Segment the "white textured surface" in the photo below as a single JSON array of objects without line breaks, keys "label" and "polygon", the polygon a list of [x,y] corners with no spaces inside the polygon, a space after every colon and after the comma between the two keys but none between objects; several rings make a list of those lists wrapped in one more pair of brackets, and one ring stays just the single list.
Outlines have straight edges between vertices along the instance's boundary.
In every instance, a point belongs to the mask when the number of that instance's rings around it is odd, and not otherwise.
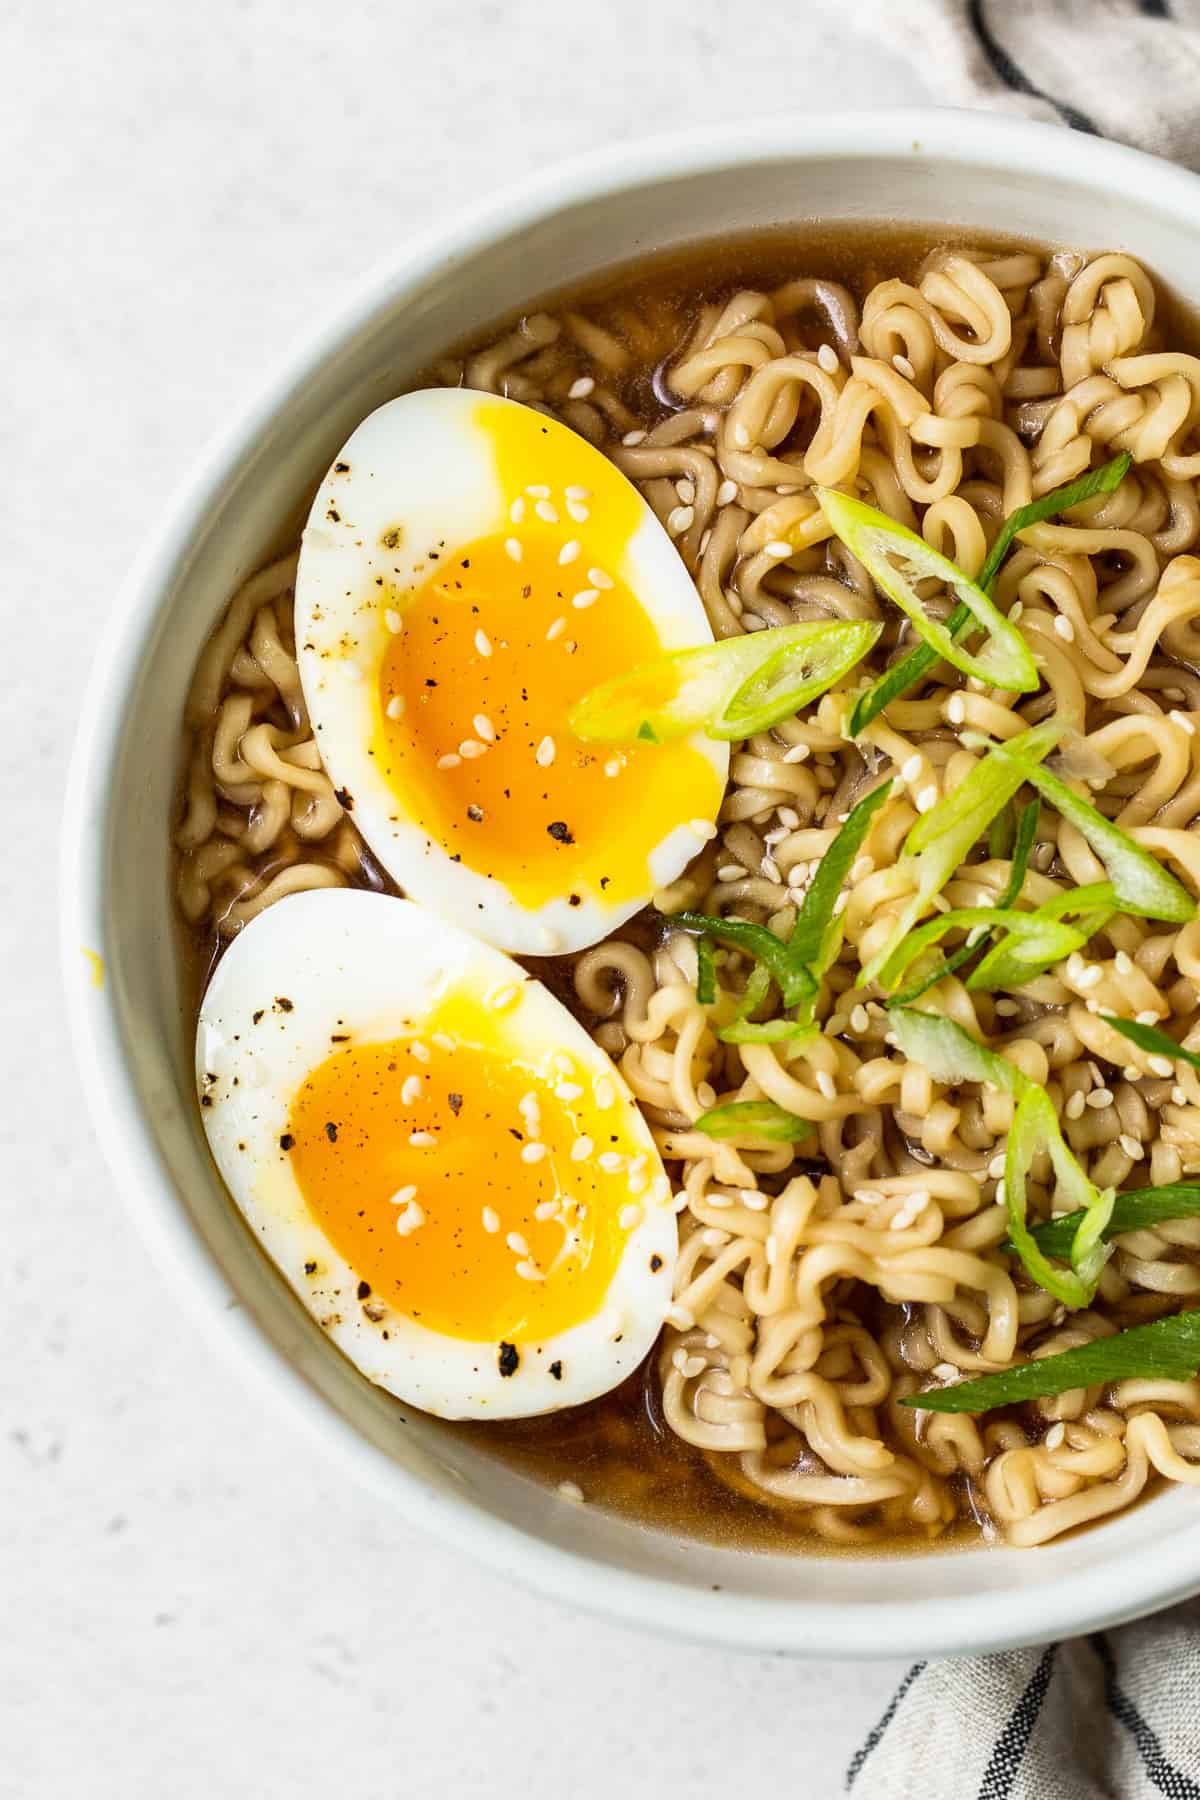
[{"label": "white textured surface", "polygon": [[312,314],[407,231],[545,160],[636,133],[844,96],[860,104],[920,100],[906,69],[861,55],[838,7],[763,0],[744,13],[698,0],[527,0],[526,4],[276,0],[9,1],[0,18],[0,310],[5,536],[0,711],[10,742],[0,917],[5,1022],[0,1053],[0,1593],[0,1797],[17,1800],[65,1789],[95,1800],[146,1795],[302,1800],[332,1792],[535,1800],[627,1794],[665,1800],[778,1781],[824,1800],[899,1672],[891,1667],[831,1670],[669,1646],[562,1611],[402,1531],[386,1509],[317,1460],[203,1341],[160,1285],[129,1228],[84,1121],[60,1013],[50,890],[60,789],[77,697],[121,575],[157,509],[203,443]]}]

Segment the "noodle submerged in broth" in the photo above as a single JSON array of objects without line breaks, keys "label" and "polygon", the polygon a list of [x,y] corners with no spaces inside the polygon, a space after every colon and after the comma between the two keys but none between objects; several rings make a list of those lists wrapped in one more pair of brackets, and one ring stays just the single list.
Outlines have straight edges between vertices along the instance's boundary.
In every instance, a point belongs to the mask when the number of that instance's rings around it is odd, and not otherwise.
[{"label": "noodle submerged in broth", "polygon": [[[691,1529],[729,1532],[853,1547],[975,1533],[1033,1546],[1128,1506],[1161,1477],[1200,1484],[1200,1380],[1128,1378],[985,1413],[929,1413],[900,1404],[918,1391],[1096,1340],[1194,1305],[1200,1290],[1200,1215],[1120,1234],[1089,1306],[1070,1312],[1005,1249],[1004,1157],[1015,1097],[979,1081],[945,1082],[899,1051],[881,990],[855,982],[912,889],[900,855],[908,831],[980,762],[964,731],[1002,742],[1053,714],[1070,730],[1060,767],[1101,813],[1200,892],[1200,503],[1200,371],[1147,273],[1127,255],[914,245],[884,231],[836,240],[734,244],[601,283],[438,365],[430,379],[506,395],[550,411],[607,453],[654,507],[693,577],[717,639],[804,621],[879,620],[880,642],[840,690],[735,747],[718,836],[632,925],[574,958],[532,964],[622,1068],[674,1176],[682,1244],[672,1309],[651,1368],[589,1409],[520,1425],[453,1427],[548,1479],[580,1479],[587,1497]],[[299,684],[292,627],[293,555],[257,573],[235,597],[201,658],[188,705],[189,749],[177,846],[177,894],[201,971],[248,921],[283,896],[317,886],[364,885],[391,891],[323,768]],[[1075,1161],[1098,1190],[1176,1183],[1200,1175],[1200,1074],[1139,1051],[1108,1024],[1106,1011],[1190,1036],[1200,991],[1200,921],[1172,924],[1115,910],[1079,952],[1012,989],[976,992],[951,972],[921,999],[1045,1088]],[[1036,694],[987,689],[940,663],[851,740],[845,697],[918,640],[824,520],[814,486],[855,492],[976,577],[1005,517],[1120,451],[1133,458],[1120,486],[1020,535],[991,592],[1034,652],[1043,684]],[[894,787],[846,877],[841,948],[820,985],[815,1042],[721,1040],[726,1011],[697,999],[697,937],[670,924],[680,911],[761,923],[786,940],[817,868],[854,803],[888,776]],[[1085,836],[1043,804],[1022,895],[1035,907],[1107,876]],[[800,1143],[713,1138],[694,1123],[719,1104],[762,1098],[813,1126]],[[962,866],[925,911],[997,905],[1012,872],[1012,844],[998,840]],[[731,945],[716,950],[721,995],[742,995],[754,963]],[[1052,1215],[1055,1185],[1037,1160],[1028,1190],[1031,1223]]]}]

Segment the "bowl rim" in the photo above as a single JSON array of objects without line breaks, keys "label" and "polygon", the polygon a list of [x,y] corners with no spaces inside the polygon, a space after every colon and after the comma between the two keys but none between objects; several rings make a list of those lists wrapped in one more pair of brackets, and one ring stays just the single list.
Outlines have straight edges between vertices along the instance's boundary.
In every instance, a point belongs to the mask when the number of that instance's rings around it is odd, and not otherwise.
[{"label": "bowl rim", "polygon": [[66,785],[60,847],[60,959],[76,1062],[105,1161],[148,1248],[214,1342],[256,1376],[305,1431],[338,1453],[356,1479],[423,1531],[558,1601],[690,1641],[730,1648],[835,1657],[879,1658],[1007,1648],[1098,1629],[1154,1610],[1200,1590],[1200,1548],[1189,1567],[1175,1535],[1150,1540],[1133,1555],[1112,1558],[1100,1583],[1093,1567],[1055,1574],[1011,1597],[1002,1589],[929,1598],[915,1615],[909,1600],[886,1599],[852,1603],[712,1592],[613,1565],[549,1542],[498,1517],[464,1494],[438,1493],[371,1443],[322,1398],[244,1309],[191,1221],[144,1120],[145,1103],[134,1080],[110,983],[97,984],[81,948],[91,945],[106,959],[112,933],[104,896],[112,788],[121,746],[125,704],[169,588],[231,473],[249,457],[307,380],[378,314],[457,259],[483,252],[515,231],[586,203],[654,182],[781,161],[945,159],[1036,177],[1052,166],[1057,179],[1137,206],[1151,182],[1157,208],[1200,221],[1200,176],[1133,149],[1023,118],[945,108],[777,115],[748,125],[707,126],[598,149],[512,183],[410,242],[362,276],[284,351],[243,408],[217,433],[178,488],[125,580],[89,672]]}]

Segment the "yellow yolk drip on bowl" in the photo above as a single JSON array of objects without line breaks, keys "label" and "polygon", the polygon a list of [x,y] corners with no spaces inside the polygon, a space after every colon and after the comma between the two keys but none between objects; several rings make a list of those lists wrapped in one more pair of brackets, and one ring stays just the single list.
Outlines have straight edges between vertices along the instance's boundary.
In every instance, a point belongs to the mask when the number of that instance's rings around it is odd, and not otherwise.
[{"label": "yellow yolk drip on bowl", "polygon": [[461,1339],[521,1343],[544,1339],[592,1317],[604,1302],[630,1231],[642,1216],[637,1195],[650,1185],[610,1090],[597,1092],[564,1052],[550,1052],[531,1063],[494,1006],[462,996],[448,999],[415,1037],[352,1045],[331,1055],[307,1077],[293,1101],[287,1136],[293,1171],[311,1215],[341,1256],[381,1298],[430,1330]]}]

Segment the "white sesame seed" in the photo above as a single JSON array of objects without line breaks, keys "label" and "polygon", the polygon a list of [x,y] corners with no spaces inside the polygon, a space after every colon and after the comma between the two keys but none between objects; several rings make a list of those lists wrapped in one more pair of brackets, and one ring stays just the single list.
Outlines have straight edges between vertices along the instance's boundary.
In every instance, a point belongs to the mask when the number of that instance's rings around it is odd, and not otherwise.
[{"label": "white sesame seed", "polygon": [[1126,1132],[1119,1136],[1118,1142],[1122,1150],[1135,1161],[1143,1159],[1145,1153],[1139,1141]]},{"label": "white sesame seed", "polygon": [[518,1102],[518,1109],[524,1119],[537,1118],[540,1114],[540,1105],[537,1095],[530,1091]]},{"label": "white sesame seed", "polygon": [[836,373],[839,367],[839,361],[836,352],[832,346],[823,342],[819,347],[817,353],[817,361],[822,370],[830,374]]},{"label": "white sesame seed", "polygon": [[1003,1177],[1005,1168],[1005,1154],[1001,1152],[991,1158],[987,1166],[987,1175],[994,1180],[998,1180]]},{"label": "white sesame seed", "polygon": [[1096,986],[1103,978],[1104,970],[1097,964],[1085,964],[1077,978],[1077,985],[1085,990]]},{"label": "white sesame seed", "polygon": [[1158,1015],[1152,1010],[1147,1010],[1135,1014],[1135,1022],[1145,1025],[1155,1025]]},{"label": "white sesame seed", "polygon": [[843,890],[836,898],[833,908],[833,917],[839,917],[845,910],[849,902],[849,894]]},{"label": "white sesame seed", "polygon": [[578,610],[584,610],[592,606],[599,597],[599,589],[593,588],[582,590],[573,596],[572,601],[573,607]]},{"label": "white sesame seed", "polygon": [[1086,1097],[1086,1105],[1096,1110],[1103,1110],[1112,1104],[1113,1096],[1111,1092],[1107,1087],[1102,1086],[1091,1091]]},{"label": "white sesame seed", "polygon": [[436,767],[440,770],[450,770],[461,765],[462,757],[456,753],[448,753],[437,760]]},{"label": "white sesame seed", "polygon": [[531,484],[526,487],[525,491],[531,498],[538,499],[544,499],[549,497],[551,490],[549,486],[544,484]]},{"label": "white sesame seed", "polygon": [[745,449],[749,448],[751,441],[750,434],[746,426],[740,422],[734,425],[732,433],[734,443],[738,448]]},{"label": "white sesame seed", "polygon": [[857,858],[850,870],[850,879],[855,882],[861,881],[874,872],[875,865],[872,856],[864,855]]},{"label": "white sesame seed", "polygon": [[746,867],[739,863],[730,863],[720,866],[717,871],[718,880],[725,882],[734,881],[744,877],[747,873]]},{"label": "white sesame seed", "polygon": [[608,760],[604,765],[604,775],[609,778],[613,778],[619,774],[623,765],[621,758],[616,758]]},{"label": "white sesame seed", "polygon": [[781,883],[781,872],[778,865],[773,858],[765,854],[760,863],[761,873],[767,880],[777,884]]},{"label": "white sesame seed", "polygon": [[567,511],[572,520],[578,523],[586,522],[590,516],[589,509],[579,501],[572,499],[567,499]]},{"label": "white sesame seed", "polygon": [[1179,710],[1171,710],[1168,716],[1174,723],[1180,727],[1189,735],[1194,735],[1196,728],[1194,722]]},{"label": "white sesame seed", "polygon": [[720,483],[715,496],[715,504],[719,507],[724,507],[736,499],[738,491],[737,483],[727,478]]},{"label": "white sesame seed", "polygon": [[792,555],[792,546],[786,539],[775,539],[768,542],[765,548],[766,554],[776,559],[784,559]]},{"label": "white sesame seed", "polygon": [[1183,1106],[1188,1103],[1186,1091],[1180,1086],[1176,1086],[1172,1088],[1171,1095],[1172,1102],[1178,1106]]},{"label": "white sesame seed", "polygon": [[500,1221],[497,1212],[490,1206],[484,1206],[481,1215],[484,1230],[490,1234],[495,1234],[499,1231]]},{"label": "white sesame seed", "polygon": [[506,1235],[505,1242],[507,1247],[515,1254],[519,1256],[529,1256],[529,1248],[526,1240],[522,1234],[511,1232]]},{"label": "white sesame seed", "polygon": [[850,1024],[855,1032],[861,1034],[866,1032],[870,1025],[870,1017],[865,1007],[860,1003],[853,1008],[850,1018]]},{"label": "white sesame seed", "polygon": [[792,808],[785,806],[778,806],[775,811],[782,824],[792,829],[798,828],[800,821],[798,813]]},{"label": "white sesame seed", "polygon": [[922,771],[922,759],[919,753],[914,753],[907,758],[901,766],[900,777],[906,784],[915,781]]},{"label": "white sesame seed", "polygon": [[537,500],[535,507],[535,511],[538,517],[545,522],[554,524],[559,522],[559,514],[557,508],[548,500]]},{"label": "white sesame seed", "polygon": [[675,481],[675,489],[680,502],[686,505],[690,505],[695,501],[696,495],[695,483],[686,478],[682,478]]},{"label": "white sesame seed", "polygon": [[900,353],[895,353],[892,358],[893,366],[903,377],[910,381],[914,380],[915,376],[914,366],[908,358]]},{"label": "white sesame seed", "polygon": [[[740,1201],[749,1211],[766,1211],[769,1205],[769,1196],[750,1189],[744,1189],[739,1192]],[[710,1204],[714,1203],[716,1197],[710,1194],[708,1198]]]},{"label": "white sesame seed", "polygon": [[472,720],[474,730],[478,738],[488,743],[496,742],[496,733],[495,728],[488,716],[478,712]]},{"label": "white sesame seed", "polygon": [[506,554],[515,562],[519,563],[522,559],[522,546],[516,538],[510,537],[505,540],[504,547]]},{"label": "white sesame seed", "polygon": [[547,1148],[542,1142],[532,1142],[524,1145],[521,1150],[520,1157],[523,1163],[530,1164],[535,1164],[543,1159],[548,1153]]},{"label": "white sesame seed", "polygon": [[1000,1017],[1014,1017],[1019,1015],[1020,1006],[1017,1001],[1007,998],[1000,998],[995,1003],[995,1012]]},{"label": "white sesame seed", "polygon": [[401,717],[404,711],[405,703],[403,697],[395,695],[389,699],[386,709],[386,716],[390,719],[395,720]]},{"label": "white sesame seed", "polygon": [[557,1200],[549,1200],[538,1203],[534,1210],[535,1221],[544,1222],[554,1217],[559,1209]]},{"label": "white sesame seed", "polygon": [[1058,1421],[1051,1426],[1045,1436],[1044,1442],[1047,1449],[1053,1451],[1058,1449],[1064,1444],[1066,1433],[1066,1427],[1064,1422]]},{"label": "white sesame seed", "polygon": [[636,446],[645,440],[647,433],[644,429],[634,429],[625,433],[622,439],[623,445],[630,447]]},{"label": "white sesame seed", "polygon": [[578,558],[581,552],[581,546],[578,540],[572,539],[562,546],[558,555],[558,562],[560,566],[567,566]]},{"label": "white sesame seed", "polygon": [[554,641],[562,632],[565,628],[567,622],[565,617],[558,617],[551,624],[547,630],[546,635],[546,641]]},{"label": "white sesame seed", "polygon": [[635,1203],[629,1203],[620,1209],[618,1216],[618,1224],[622,1230],[631,1231],[637,1226],[642,1217],[642,1208]]},{"label": "white sesame seed", "polygon": [[595,387],[595,380],[589,376],[583,376],[574,381],[568,391],[568,399],[580,399],[585,398],[592,393]]},{"label": "white sesame seed", "polygon": [[415,1199],[418,1190],[415,1185],[410,1184],[402,1187],[395,1192],[391,1197],[390,1203],[398,1207],[406,1206]]},{"label": "white sesame seed", "polygon": [[422,1078],[414,1073],[406,1077],[401,1088],[401,1099],[403,1104],[411,1106],[420,1097],[423,1090]]},{"label": "white sesame seed", "polygon": [[1076,1120],[1081,1117],[1085,1109],[1085,1098],[1082,1092],[1076,1090],[1068,1098],[1065,1104],[1064,1111],[1067,1120]]},{"label": "white sesame seed", "polygon": [[1010,607],[1008,616],[1010,623],[1015,625],[1019,620],[1023,613],[1024,607],[1022,601],[1018,600]]},{"label": "white sesame seed", "polygon": [[556,1085],[555,1090],[556,1096],[565,1102],[571,1102],[581,1097],[584,1091],[582,1086],[577,1083],[563,1080]]},{"label": "white sesame seed", "polygon": [[960,1371],[956,1366],[947,1362],[940,1362],[933,1367],[932,1374],[939,1380],[945,1382],[953,1382],[959,1379]]},{"label": "white sesame seed", "polygon": [[625,1167],[625,1159],[619,1152],[608,1151],[602,1153],[598,1159],[598,1165],[604,1173],[616,1173]]},{"label": "white sesame seed", "polygon": [[1128,976],[1132,974],[1134,969],[1133,961],[1125,951],[1117,951],[1114,961],[1115,971],[1122,976]]},{"label": "white sesame seed", "polygon": [[806,760],[811,754],[811,747],[805,743],[797,743],[789,748],[783,755],[782,760],[785,764],[794,764]]},{"label": "white sesame seed", "polygon": [[417,1131],[410,1134],[408,1142],[413,1147],[435,1147],[438,1141],[436,1135],[426,1131]]},{"label": "white sesame seed", "polygon": [[594,1149],[593,1141],[587,1135],[582,1135],[574,1141],[571,1149],[570,1157],[573,1162],[583,1162],[590,1157]]},{"label": "white sesame seed", "polygon": [[566,498],[578,502],[584,502],[591,498],[591,490],[585,486],[577,484],[567,486],[564,490]]},{"label": "white sesame seed", "polygon": [[556,1490],[561,1499],[574,1504],[583,1504],[585,1500],[583,1491],[576,1482],[568,1480],[558,1482]]},{"label": "white sesame seed", "polygon": [[525,497],[519,496],[511,503],[509,514],[512,523],[517,524],[524,520],[527,510]]},{"label": "white sesame seed", "polygon": [[1135,1082],[1141,1078],[1142,1071],[1136,1065],[1126,1065],[1123,1070],[1124,1078],[1130,1082]]},{"label": "white sesame seed", "polygon": [[516,1263],[515,1272],[521,1279],[532,1281],[539,1281],[545,1278],[543,1273],[532,1259],[526,1259]]},{"label": "white sesame seed", "polygon": [[410,1200],[398,1215],[396,1222],[396,1229],[399,1235],[407,1236],[424,1224],[426,1216],[422,1207],[414,1200]]},{"label": "white sesame seed", "polygon": [[1148,1059],[1148,1066],[1151,1072],[1161,1078],[1170,1078],[1174,1072],[1174,1064],[1170,1058],[1162,1055],[1150,1055]]},{"label": "white sesame seed", "polygon": [[555,761],[556,749],[554,739],[547,735],[539,742],[535,754],[535,759],[538,765],[544,767],[550,766]]},{"label": "white sesame seed", "polygon": [[704,819],[695,818],[688,821],[688,828],[705,842],[711,841],[718,835],[715,825]]},{"label": "white sesame seed", "polygon": [[918,813],[930,812],[937,803],[938,795],[936,784],[930,784],[918,791],[915,799],[915,803]]},{"label": "white sesame seed", "polygon": [[680,505],[672,509],[667,518],[666,524],[668,532],[674,536],[679,536],[690,528],[694,520],[694,507]]},{"label": "white sesame seed", "polygon": [[826,1070],[818,1070],[815,1077],[817,1088],[824,1097],[831,1099],[837,1096],[837,1088],[835,1079]]},{"label": "white sesame seed", "polygon": [[409,1046],[410,1054],[418,1061],[427,1065],[432,1060],[430,1051],[423,1042],[414,1039]]},{"label": "white sesame seed", "polygon": [[608,1110],[616,1101],[616,1091],[612,1082],[606,1077],[601,1077],[594,1085],[594,1096],[597,1107],[601,1110]]},{"label": "white sesame seed", "polygon": [[463,740],[458,747],[458,754],[465,760],[474,760],[486,754],[487,745],[475,739],[468,738]]},{"label": "white sesame seed", "polygon": [[607,591],[615,587],[614,579],[604,571],[596,567],[590,567],[588,571],[588,580],[595,588]]},{"label": "white sesame seed", "polygon": [[947,718],[950,723],[958,725],[964,723],[966,714],[965,697],[960,693],[956,693],[950,697],[947,707]]},{"label": "white sesame seed", "polygon": [[474,642],[477,653],[482,657],[490,657],[493,653],[493,648],[490,640],[486,633],[480,628],[475,631]]},{"label": "white sesame seed", "polygon": [[391,634],[396,635],[401,632],[403,623],[401,615],[393,609],[386,609],[384,615],[386,627]]},{"label": "white sesame seed", "polygon": [[1075,632],[1072,621],[1066,616],[1062,614],[1057,614],[1054,619],[1053,628],[1057,635],[1065,641],[1070,642],[1074,640]]},{"label": "white sesame seed", "polygon": [[519,987],[516,983],[505,985],[491,991],[485,1002],[491,1010],[501,1011],[509,1008],[519,998]]}]

